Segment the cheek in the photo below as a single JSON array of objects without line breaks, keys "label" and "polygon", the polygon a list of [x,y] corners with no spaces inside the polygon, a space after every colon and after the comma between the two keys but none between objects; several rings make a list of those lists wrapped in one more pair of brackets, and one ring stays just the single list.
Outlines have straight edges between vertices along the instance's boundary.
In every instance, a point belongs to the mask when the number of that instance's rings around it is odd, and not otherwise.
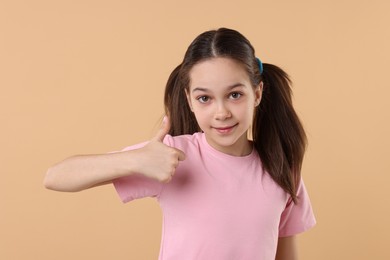
[{"label": "cheek", "polygon": [[243,102],[242,104],[238,105],[236,111],[239,111],[241,113],[249,113],[254,110],[255,107],[254,102]]},{"label": "cheek", "polygon": [[237,112],[237,116],[241,117],[242,120],[247,121],[251,124],[252,123],[255,110],[255,109],[254,105],[250,104],[245,105],[247,106],[242,106]]},{"label": "cheek", "polygon": [[213,119],[213,114],[212,107],[210,106],[204,106],[193,104],[193,114],[194,114],[199,126],[203,129],[205,127],[207,127]]},{"label": "cheek", "polygon": [[198,107],[194,107],[193,110],[193,112],[196,118],[199,123],[202,123],[202,121],[206,120],[208,113],[204,110],[206,109],[199,109]]}]

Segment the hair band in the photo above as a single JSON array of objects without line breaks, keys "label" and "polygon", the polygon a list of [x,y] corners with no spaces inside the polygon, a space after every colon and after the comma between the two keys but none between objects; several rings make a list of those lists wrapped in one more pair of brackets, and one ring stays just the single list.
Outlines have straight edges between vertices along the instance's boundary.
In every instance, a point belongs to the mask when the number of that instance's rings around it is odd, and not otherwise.
[{"label": "hair band", "polygon": [[256,58],[256,59],[258,63],[260,74],[264,73],[263,72],[263,65],[260,59],[258,58]]}]

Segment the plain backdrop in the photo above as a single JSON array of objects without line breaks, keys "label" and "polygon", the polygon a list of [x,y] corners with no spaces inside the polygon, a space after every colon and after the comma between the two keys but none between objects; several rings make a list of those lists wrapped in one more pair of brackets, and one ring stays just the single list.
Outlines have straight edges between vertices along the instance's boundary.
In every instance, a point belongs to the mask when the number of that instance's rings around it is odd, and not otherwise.
[{"label": "plain backdrop", "polygon": [[243,33],[256,48],[256,53],[264,62],[278,65],[287,71],[293,80],[294,105],[307,130],[309,145],[302,171],[318,222],[315,228],[299,236],[299,249],[302,260],[390,259],[388,247],[390,196],[389,135],[390,131],[389,116],[390,6],[387,0],[355,1],[350,0],[312,1],[308,0],[286,1],[193,1],[171,0],[162,1],[102,0],[53,1],[1,0],[0,5],[0,208],[0,259],[8,260],[33,259],[41,260],[84,259],[158,259],[161,231],[161,211],[155,199],[144,199],[123,205],[111,185],[76,193],[59,193],[44,189],[42,182],[47,169],[52,165],[71,155],[105,153],[151,138],[156,133],[163,115],[163,90],[169,74],[180,62],[188,45],[196,36],[204,31],[221,27],[233,28]]}]

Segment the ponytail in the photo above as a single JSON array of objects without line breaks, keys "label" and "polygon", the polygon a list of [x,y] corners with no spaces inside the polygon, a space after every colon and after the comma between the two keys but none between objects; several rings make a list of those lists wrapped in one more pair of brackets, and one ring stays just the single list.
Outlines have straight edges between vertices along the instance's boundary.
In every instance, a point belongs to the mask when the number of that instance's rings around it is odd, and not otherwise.
[{"label": "ponytail", "polygon": [[256,110],[252,129],[254,145],[259,154],[265,169],[271,176],[276,183],[291,195],[293,202],[297,204],[297,189],[299,184],[301,168],[307,141],[303,127],[293,107],[292,103],[291,82],[288,75],[281,69],[277,66],[263,63],[264,70],[261,76],[264,85],[263,90],[262,101]]},{"label": "ponytail", "polygon": [[173,70],[168,79],[165,90],[164,98],[165,114],[170,118],[171,126],[169,133],[170,135],[174,136],[186,134],[192,134],[201,131],[194,115],[192,112],[186,99],[185,91],[185,87],[182,87],[183,83],[180,76],[181,64]]}]

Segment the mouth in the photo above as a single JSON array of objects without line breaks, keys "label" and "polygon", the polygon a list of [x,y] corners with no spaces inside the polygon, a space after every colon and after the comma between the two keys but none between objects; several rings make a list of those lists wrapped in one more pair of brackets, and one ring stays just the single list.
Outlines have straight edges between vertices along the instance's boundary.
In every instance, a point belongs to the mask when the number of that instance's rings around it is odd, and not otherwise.
[{"label": "mouth", "polygon": [[218,133],[223,134],[227,134],[231,132],[238,124],[237,122],[237,124],[230,126],[214,127],[213,127]]}]

